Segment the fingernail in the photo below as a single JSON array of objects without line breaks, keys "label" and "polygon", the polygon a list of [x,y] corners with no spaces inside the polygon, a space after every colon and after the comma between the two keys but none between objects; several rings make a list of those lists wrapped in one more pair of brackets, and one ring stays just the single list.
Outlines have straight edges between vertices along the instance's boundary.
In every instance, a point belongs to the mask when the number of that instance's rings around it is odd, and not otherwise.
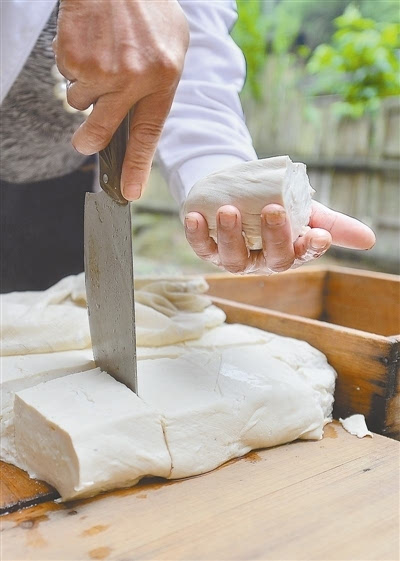
[{"label": "fingernail", "polygon": [[266,221],[268,225],[273,226],[281,226],[285,224],[286,222],[286,215],[285,211],[281,210],[283,211],[270,211],[266,213],[265,218]]},{"label": "fingernail", "polygon": [[188,231],[194,232],[198,227],[198,222],[196,218],[188,216],[188,217],[185,218],[185,226]]},{"label": "fingernail", "polygon": [[142,184],[140,183],[132,183],[130,184],[125,184],[122,191],[125,198],[132,201],[140,198],[142,190]]},{"label": "fingernail", "polygon": [[235,214],[220,212],[219,215],[219,222],[222,227],[226,229],[233,229],[236,224],[237,217]]},{"label": "fingernail", "polygon": [[326,240],[320,239],[321,240],[315,239],[317,240],[313,240],[311,244],[311,249],[318,252],[324,249],[326,249],[325,248],[327,244]]}]

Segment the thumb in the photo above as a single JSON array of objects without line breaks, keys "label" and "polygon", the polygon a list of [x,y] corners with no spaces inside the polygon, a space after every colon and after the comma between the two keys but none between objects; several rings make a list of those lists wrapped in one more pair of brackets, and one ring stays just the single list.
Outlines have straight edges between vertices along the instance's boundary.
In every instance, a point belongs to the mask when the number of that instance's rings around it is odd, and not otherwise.
[{"label": "thumb", "polygon": [[168,95],[152,94],[143,98],[135,105],[130,125],[130,135],[123,165],[121,179],[121,188],[123,196],[128,200],[136,200],[140,198],[142,191],[148,180],[155,151],[162,132],[163,127],[171,106],[173,98],[173,94],[169,93]]},{"label": "thumb", "polygon": [[310,220],[310,225],[312,229],[317,228],[321,228],[331,233],[333,245],[353,249],[363,250],[370,249],[374,246],[376,240],[374,232],[366,225],[356,219],[326,207],[317,201],[313,201],[312,213]]}]

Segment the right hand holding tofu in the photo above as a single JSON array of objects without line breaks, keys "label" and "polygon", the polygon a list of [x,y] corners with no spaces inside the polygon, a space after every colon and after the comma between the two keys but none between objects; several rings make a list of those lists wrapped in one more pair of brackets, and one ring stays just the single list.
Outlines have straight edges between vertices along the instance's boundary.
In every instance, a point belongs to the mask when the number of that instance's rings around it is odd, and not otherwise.
[{"label": "right hand holding tofu", "polygon": [[218,209],[217,214],[218,244],[210,237],[207,221],[200,212],[189,212],[185,218],[185,230],[187,239],[192,248],[199,257],[216,265],[232,273],[245,274],[255,273],[260,274],[268,274],[285,271],[321,257],[332,245],[360,250],[370,249],[375,243],[375,235],[369,227],[354,218],[335,211],[313,200],[310,219],[307,231],[292,243],[290,224],[285,210],[281,205],[273,204],[266,205],[261,212],[260,219],[263,249],[249,251],[244,241],[240,211],[232,205],[223,206]]},{"label": "right hand holding tofu", "polygon": [[73,136],[72,143],[79,152],[89,155],[99,151],[107,146],[119,125],[133,106],[134,112],[131,122],[129,142],[122,170],[121,185],[124,197],[129,200],[138,199],[148,179],[153,157],[179,81],[189,40],[188,24],[177,0],[160,0],[156,2],[145,0],[90,0],[62,0],[60,4],[56,37],[53,44],[58,69],[69,81],[67,97],[69,105],[82,111],[95,104],[93,111]]}]

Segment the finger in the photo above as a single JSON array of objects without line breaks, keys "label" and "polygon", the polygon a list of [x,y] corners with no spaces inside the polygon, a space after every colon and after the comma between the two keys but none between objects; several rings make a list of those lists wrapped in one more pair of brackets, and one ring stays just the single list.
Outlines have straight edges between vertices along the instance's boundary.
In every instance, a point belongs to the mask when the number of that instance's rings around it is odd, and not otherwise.
[{"label": "finger", "polygon": [[264,257],[267,267],[275,272],[281,272],[290,268],[294,260],[294,250],[292,241],[290,224],[287,218],[285,210],[281,205],[275,204],[270,204],[263,208],[261,215],[261,227]]},{"label": "finger", "polygon": [[249,257],[242,231],[242,225],[240,213],[236,207],[230,205],[226,205],[219,208],[217,212],[217,229],[218,251],[222,266],[228,271],[234,273],[244,272],[248,264]]},{"label": "finger", "polygon": [[376,240],[375,235],[371,229],[360,221],[341,213],[335,211],[326,207],[320,203],[313,201],[312,212],[309,225],[313,228],[322,228],[330,232],[333,244],[339,246],[360,250],[371,249],[374,245]]},{"label": "finger", "polygon": [[67,84],[67,100],[69,105],[74,108],[80,111],[84,111],[97,101],[97,95],[92,91],[90,91],[78,81]]},{"label": "finger", "polygon": [[199,257],[207,261],[209,261],[217,265],[220,265],[218,253],[217,245],[213,239],[209,235],[208,224],[204,217],[200,213],[194,212],[186,214],[185,221],[185,233],[188,241],[192,248]]},{"label": "finger", "polygon": [[129,111],[129,107],[120,103],[120,100],[115,93],[101,96],[94,107],[92,112],[85,121],[78,129],[73,136],[72,141],[73,146],[81,153],[87,155],[93,154],[105,148],[109,143],[113,135],[122,121]]},{"label": "finger", "polygon": [[323,255],[329,248],[331,246],[332,240],[331,234],[325,230],[316,228],[307,231],[305,235],[297,239],[294,244],[294,249],[296,258],[304,262],[314,259],[316,259]]},{"label": "finger", "polygon": [[142,99],[136,104],[131,122],[130,131],[130,136],[122,170],[121,183],[122,193],[127,200],[137,200],[141,195],[143,189],[147,182],[151,167],[152,161],[163,127],[171,106],[173,98],[173,93],[169,92],[166,94],[152,94]]}]

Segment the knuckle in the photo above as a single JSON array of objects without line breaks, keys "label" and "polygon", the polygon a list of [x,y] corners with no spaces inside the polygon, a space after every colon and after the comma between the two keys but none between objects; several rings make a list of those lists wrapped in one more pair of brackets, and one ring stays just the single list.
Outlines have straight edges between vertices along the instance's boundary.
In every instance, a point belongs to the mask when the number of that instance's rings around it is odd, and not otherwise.
[{"label": "knuckle", "polygon": [[215,261],[215,255],[211,248],[210,248],[208,243],[195,242],[191,239],[191,235],[188,233],[186,233],[186,237],[193,250],[196,254],[199,257],[203,260],[213,262]]},{"label": "knuckle", "polygon": [[100,148],[100,149],[106,146],[111,136],[111,132],[106,126],[99,123],[88,120],[86,123],[85,132],[86,137],[91,146],[95,146]]},{"label": "knuckle", "polygon": [[240,274],[244,272],[243,268],[235,266],[224,266],[225,270],[233,274]]},{"label": "knuckle", "polygon": [[144,123],[139,123],[134,126],[131,131],[131,136],[133,136],[137,142],[145,148],[153,148],[161,134],[163,127],[161,123]]},{"label": "knuckle", "polygon": [[211,253],[201,253],[201,252],[196,254],[203,260],[209,262],[214,262],[215,258],[215,256]]},{"label": "knuckle", "polygon": [[332,216],[328,218],[330,219],[326,220],[325,218],[325,223],[324,227],[327,231],[331,232],[334,228],[336,224],[337,220],[339,216],[338,214],[335,214]]},{"label": "knuckle", "polygon": [[275,272],[283,272],[287,270],[291,267],[293,263],[293,259],[282,259],[280,260],[275,260],[269,263],[268,265],[271,270]]},{"label": "knuckle", "polygon": [[88,105],[83,102],[83,101],[79,100],[77,95],[73,92],[67,91],[67,100],[69,105],[74,108],[80,111],[87,109]]},{"label": "knuckle", "polygon": [[269,240],[268,243],[269,245],[273,246],[275,250],[279,250],[287,248],[288,242],[286,238],[287,237],[280,237],[278,238]]},{"label": "knuckle", "polygon": [[194,250],[198,257],[199,257],[203,260],[209,262],[214,262],[215,258],[214,254],[209,252],[210,251],[203,251],[196,249],[194,249]]},{"label": "knuckle", "polygon": [[111,68],[114,73],[119,76],[123,76],[125,80],[132,82],[136,80],[141,76],[145,74],[145,67],[141,66],[136,60],[131,57],[127,56],[123,56],[120,61],[120,66]]},{"label": "knuckle", "polygon": [[169,53],[164,51],[164,52],[160,53],[157,61],[157,65],[160,71],[166,76],[171,78],[175,78],[180,75],[182,67],[182,62],[176,57]]},{"label": "knuckle", "polygon": [[236,251],[237,252],[238,241],[235,237],[227,235],[228,236],[222,235],[219,232],[218,242],[220,247],[224,252],[229,253]]},{"label": "knuckle", "polygon": [[231,273],[236,274],[242,273],[245,269],[245,268],[242,264],[236,263],[223,262],[223,266],[227,271]]},{"label": "knuckle", "polygon": [[196,254],[204,259],[208,259],[212,257],[212,253],[209,248],[207,244],[201,243],[193,243],[191,244]]},{"label": "knuckle", "polygon": [[82,68],[86,64],[79,50],[73,49],[65,49],[64,47],[62,55],[64,67],[69,71],[72,72],[76,71]]}]

